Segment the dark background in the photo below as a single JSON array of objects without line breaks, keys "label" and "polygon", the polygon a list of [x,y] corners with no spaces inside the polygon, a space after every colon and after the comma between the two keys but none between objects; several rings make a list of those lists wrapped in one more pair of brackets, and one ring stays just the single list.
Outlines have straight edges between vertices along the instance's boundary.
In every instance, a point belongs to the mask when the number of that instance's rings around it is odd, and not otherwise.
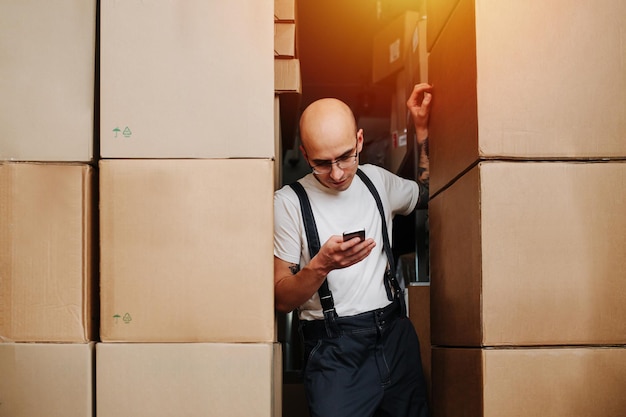
[{"label": "dark background", "polygon": [[302,94],[298,97],[280,97],[287,102],[284,108],[290,109],[288,114],[281,114],[284,120],[290,120],[283,132],[283,150],[292,148],[296,132],[296,122],[301,111],[314,100],[325,97],[335,97],[344,101],[352,108],[357,120],[375,119],[389,117],[392,86],[377,85],[372,82],[372,52],[374,34],[406,10],[423,11],[422,0],[296,0],[297,57],[301,60]]}]

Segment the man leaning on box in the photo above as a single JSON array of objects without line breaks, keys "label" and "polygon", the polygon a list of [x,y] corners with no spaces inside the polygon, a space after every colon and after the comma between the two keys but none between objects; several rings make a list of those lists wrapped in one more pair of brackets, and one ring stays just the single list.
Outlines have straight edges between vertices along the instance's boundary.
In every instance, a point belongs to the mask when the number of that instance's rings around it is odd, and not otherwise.
[{"label": "man leaning on box", "polygon": [[[354,417],[379,416],[418,417],[428,416],[426,388],[422,368],[418,337],[407,315],[403,292],[394,275],[390,225],[395,214],[406,215],[417,208],[425,207],[428,200],[428,126],[432,86],[422,83],[415,86],[407,102],[415,125],[421,172],[419,182],[401,178],[380,167],[367,164],[359,166],[359,157],[364,145],[363,129],[357,129],[353,113],[345,103],[331,98],[317,100],[306,108],[300,119],[301,150],[312,172],[293,184],[288,185],[275,192],[274,269],[276,309],[282,312],[298,311],[305,350],[304,383],[311,417]],[[345,238],[341,234],[363,229],[365,235]]]}]

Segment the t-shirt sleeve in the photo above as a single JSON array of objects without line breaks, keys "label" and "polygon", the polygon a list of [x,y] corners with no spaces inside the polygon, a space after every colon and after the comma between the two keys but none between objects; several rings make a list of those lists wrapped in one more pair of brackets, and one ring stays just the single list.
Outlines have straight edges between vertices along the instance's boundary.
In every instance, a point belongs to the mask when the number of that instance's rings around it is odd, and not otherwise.
[{"label": "t-shirt sleeve", "polygon": [[408,215],[414,210],[418,202],[419,196],[419,186],[415,181],[409,180],[398,176],[386,170],[379,168],[378,170],[385,189],[386,190],[393,215]]},{"label": "t-shirt sleeve", "polygon": [[282,189],[275,192],[274,199],[274,255],[280,259],[290,263],[299,264],[302,246],[301,239],[301,218],[299,204],[294,192],[286,186]]}]

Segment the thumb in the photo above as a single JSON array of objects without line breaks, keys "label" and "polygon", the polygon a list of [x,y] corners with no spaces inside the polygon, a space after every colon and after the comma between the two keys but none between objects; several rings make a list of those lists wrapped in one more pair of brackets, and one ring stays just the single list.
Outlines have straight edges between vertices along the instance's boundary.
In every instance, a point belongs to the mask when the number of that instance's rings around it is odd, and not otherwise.
[{"label": "thumb", "polygon": [[432,94],[425,91],[424,96],[422,103],[424,105],[429,105],[431,101],[432,97]]}]

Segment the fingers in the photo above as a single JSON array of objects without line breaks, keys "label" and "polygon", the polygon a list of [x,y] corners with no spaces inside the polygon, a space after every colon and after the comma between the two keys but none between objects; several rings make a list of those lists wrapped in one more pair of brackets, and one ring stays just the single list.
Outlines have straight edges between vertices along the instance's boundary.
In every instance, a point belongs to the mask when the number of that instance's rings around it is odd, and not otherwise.
[{"label": "fingers", "polygon": [[344,267],[350,266],[363,260],[370,254],[372,250],[376,245],[374,240],[370,238],[360,242],[355,238],[343,244],[345,248],[342,253],[343,258],[341,263],[343,268]]},{"label": "fingers", "polygon": [[430,91],[425,91],[424,93],[424,97],[422,101],[422,107],[427,107],[430,103],[432,99],[432,93],[428,92]]},{"label": "fingers", "polygon": [[425,92],[431,92],[433,87],[430,84],[426,83],[419,83],[414,86],[413,90],[411,95],[418,95]]},{"label": "fingers", "polygon": [[375,241],[371,237],[361,242],[356,238],[343,242],[341,235],[329,239],[320,249],[320,253],[328,266],[330,270],[345,268],[361,261],[368,256],[376,245]]},{"label": "fingers", "polygon": [[407,106],[413,111],[417,111],[423,107],[428,107],[432,99],[432,92],[433,86],[427,83],[420,83],[415,85],[407,101]]}]

